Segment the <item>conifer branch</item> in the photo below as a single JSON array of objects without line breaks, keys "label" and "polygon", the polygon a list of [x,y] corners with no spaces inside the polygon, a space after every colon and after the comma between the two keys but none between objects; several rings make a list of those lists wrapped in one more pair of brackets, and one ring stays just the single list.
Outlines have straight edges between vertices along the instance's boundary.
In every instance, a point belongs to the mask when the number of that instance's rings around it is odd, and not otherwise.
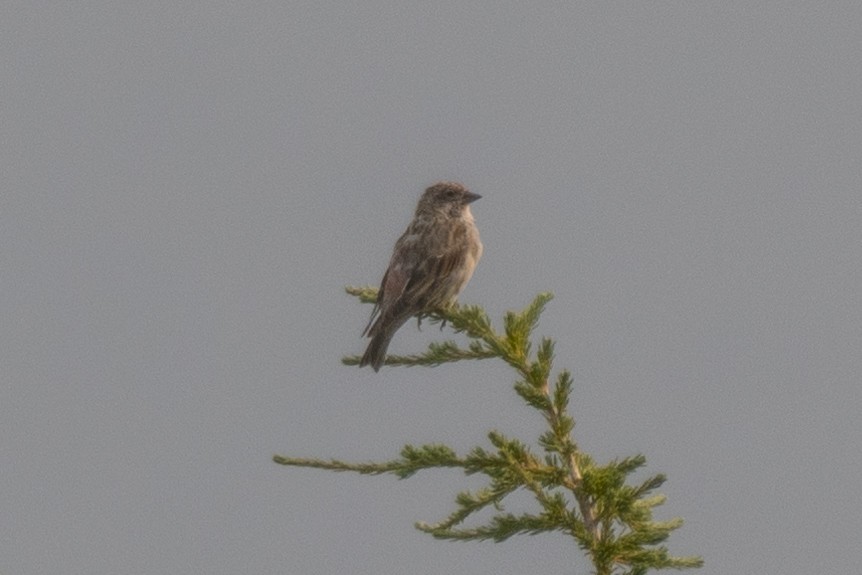
[{"label": "conifer branch", "polygon": [[[524,311],[505,313],[502,333],[495,331],[486,313],[478,306],[453,306],[427,313],[421,318],[465,335],[469,341],[466,347],[451,341],[430,344],[424,353],[402,356],[388,356],[385,365],[430,366],[470,359],[500,358],[514,369],[520,379],[514,385],[515,392],[544,418],[548,428],[536,441],[545,455],[536,456],[527,444],[492,430],[487,436],[493,450],[476,446],[463,458],[445,445],[404,446],[399,459],[378,463],[346,463],[342,461],[274,456],[276,464],[376,475],[390,473],[402,479],[423,470],[435,468],[461,468],[465,474],[482,474],[488,478],[488,485],[474,492],[465,491],[456,495],[457,510],[437,524],[417,523],[416,528],[439,539],[503,541],[514,535],[561,531],[569,534],[588,555],[598,575],[642,575],[653,569],[700,567],[704,563],[700,557],[674,557],[661,545],[683,522],[678,518],[662,522],[652,520],[652,509],[666,501],[664,495],[652,493],[666,481],[664,475],[653,475],[634,487],[625,483],[628,476],[645,465],[645,457],[637,455],[599,465],[577,445],[572,435],[575,423],[568,410],[573,378],[567,370],[560,371],[551,384],[555,343],[546,337],[540,340],[534,352],[531,337],[552,294],[538,295]],[[504,499],[516,490],[530,493],[538,505],[538,513],[504,514]],[[374,287],[346,288],[364,303],[375,303],[377,291]],[[497,513],[483,524],[465,528],[464,523],[473,515],[491,507]],[[343,358],[345,365],[359,364],[358,355]]]}]

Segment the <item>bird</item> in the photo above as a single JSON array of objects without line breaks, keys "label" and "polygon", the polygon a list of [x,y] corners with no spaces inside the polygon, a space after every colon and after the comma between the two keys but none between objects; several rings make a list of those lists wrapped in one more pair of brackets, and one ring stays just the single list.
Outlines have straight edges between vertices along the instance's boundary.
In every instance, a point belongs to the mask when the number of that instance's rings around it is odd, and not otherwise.
[{"label": "bird", "polygon": [[396,331],[409,319],[451,306],[470,279],[483,252],[483,247],[469,205],[482,197],[459,183],[444,181],[428,187],[420,197],[412,221],[396,243],[387,269],[383,277],[371,317],[362,335],[369,336],[371,340],[359,364],[360,368],[369,364],[376,373],[384,363],[388,347]]}]

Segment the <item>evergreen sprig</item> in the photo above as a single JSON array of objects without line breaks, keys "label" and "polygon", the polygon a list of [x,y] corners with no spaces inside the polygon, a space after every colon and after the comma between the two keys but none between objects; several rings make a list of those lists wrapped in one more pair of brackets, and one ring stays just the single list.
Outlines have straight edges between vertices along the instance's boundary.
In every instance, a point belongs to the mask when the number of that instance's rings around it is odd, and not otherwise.
[{"label": "evergreen sprig", "polygon": [[[663,544],[671,532],[682,525],[682,518],[654,522],[651,510],[665,501],[664,495],[653,493],[667,478],[658,473],[634,486],[626,484],[627,477],[646,464],[641,454],[599,465],[579,448],[571,435],[576,421],[567,413],[572,386],[571,374],[563,369],[550,384],[554,354],[554,341],[543,337],[532,355],[531,336],[552,294],[542,293],[522,312],[507,312],[502,333],[495,331],[486,313],[478,306],[454,306],[427,314],[422,318],[466,335],[469,341],[465,348],[452,341],[430,344],[425,353],[403,356],[387,356],[386,365],[429,366],[469,359],[501,358],[519,374],[514,389],[527,405],[539,411],[549,427],[536,441],[543,454],[536,456],[527,444],[494,431],[487,434],[492,450],[476,446],[465,456],[458,456],[452,448],[438,444],[404,447],[398,459],[380,463],[347,463],[337,460],[275,456],[274,461],[282,465],[317,468],[375,475],[390,473],[402,479],[429,468],[461,468],[465,474],[482,474],[488,478],[488,485],[474,492],[464,491],[456,495],[456,511],[437,524],[417,523],[416,528],[437,538],[460,541],[505,540],[514,535],[557,531],[569,534],[588,555],[597,575],[642,575],[653,569],[701,567],[703,560],[696,556],[674,557]],[[539,505],[536,512],[516,515],[504,512],[503,500],[514,491],[527,491]],[[374,287],[346,288],[364,303],[375,303],[377,291]],[[495,512],[489,520],[472,527],[463,526],[466,520],[489,507]],[[344,357],[345,365],[357,365],[359,356]]]}]

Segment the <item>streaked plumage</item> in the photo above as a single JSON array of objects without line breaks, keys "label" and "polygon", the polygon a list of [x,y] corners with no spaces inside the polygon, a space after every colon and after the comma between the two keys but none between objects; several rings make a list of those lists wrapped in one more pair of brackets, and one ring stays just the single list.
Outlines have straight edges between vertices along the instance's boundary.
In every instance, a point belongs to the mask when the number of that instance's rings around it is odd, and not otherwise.
[{"label": "streaked plumage", "polygon": [[384,363],[388,346],[394,334],[409,318],[451,305],[472,275],[483,249],[469,204],[482,197],[468,191],[463,185],[452,182],[440,182],[428,188],[419,200],[413,220],[397,242],[387,270],[382,280],[377,299],[370,321],[363,334],[372,338],[359,366],[371,365],[376,372]]}]

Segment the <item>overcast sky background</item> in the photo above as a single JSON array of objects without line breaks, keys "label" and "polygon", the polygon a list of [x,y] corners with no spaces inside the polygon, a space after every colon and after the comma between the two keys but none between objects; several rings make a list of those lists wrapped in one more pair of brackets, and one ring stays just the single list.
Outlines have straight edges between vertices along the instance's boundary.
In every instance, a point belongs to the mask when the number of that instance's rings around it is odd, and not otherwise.
[{"label": "overcast sky background", "polygon": [[[461,450],[483,444],[490,428],[532,441],[542,424],[511,392],[513,374],[495,362],[373,372],[340,365],[342,355],[361,353],[369,309],[342,292],[345,284],[377,284],[422,190],[438,179],[456,179],[484,197],[473,206],[486,253],[460,301],[483,304],[496,322],[507,309],[521,309],[540,291],[555,292],[538,332],[557,339],[557,367],[573,370],[577,440],[600,461],[643,452],[650,472],[668,474],[658,520],[681,516],[687,521],[668,541],[672,553],[705,557],[704,573],[853,573],[859,569],[862,525],[862,391],[862,5],[857,2],[458,2],[439,3],[219,2],[6,2],[0,12],[0,569],[4,575],[178,574],[585,573],[589,564],[563,535],[516,538],[500,545],[443,543],[412,529],[414,521],[437,521],[451,513],[456,492],[482,484],[453,472],[426,473],[406,481],[279,467],[272,454],[386,460],[407,443],[445,442]],[[409,353],[446,334],[409,323],[390,350]]]}]

